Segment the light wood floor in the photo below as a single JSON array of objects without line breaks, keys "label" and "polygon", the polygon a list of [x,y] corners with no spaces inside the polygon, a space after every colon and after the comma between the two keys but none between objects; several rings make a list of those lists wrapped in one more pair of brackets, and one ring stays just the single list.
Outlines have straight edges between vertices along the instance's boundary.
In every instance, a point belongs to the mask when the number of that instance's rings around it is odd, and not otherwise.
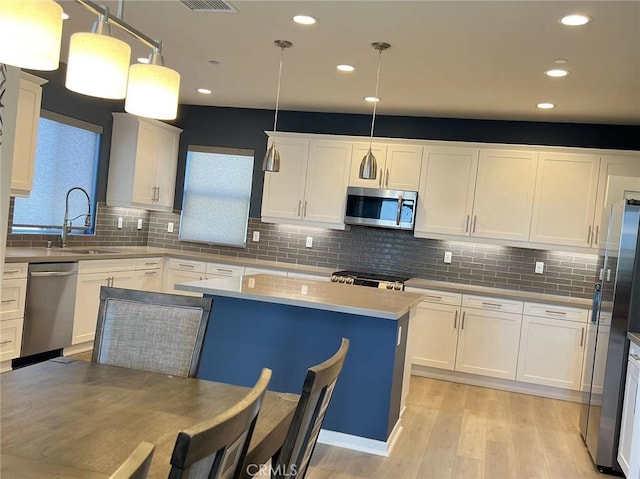
[{"label": "light wood floor", "polygon": [[571,479],[610,478],[595,471],[580,435],[578,424],[580,412],[580,404],[412,376],[407,408],[402,419],[404,429],[389,458],[380,457],[335,447],[318,444],[314,453],[307,479],[535,479]]}]

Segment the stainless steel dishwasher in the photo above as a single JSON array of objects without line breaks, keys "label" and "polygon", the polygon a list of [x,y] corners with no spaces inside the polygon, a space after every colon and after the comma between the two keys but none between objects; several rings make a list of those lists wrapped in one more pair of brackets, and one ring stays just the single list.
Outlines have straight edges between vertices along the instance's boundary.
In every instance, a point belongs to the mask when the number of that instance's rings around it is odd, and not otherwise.
[{"label": "stainless steel dishwasher", "polygon": [[30,264],[28,268],[28,274],[21,357],[63,348],[71,345],[77,277],[77,263],[42,263]]}]

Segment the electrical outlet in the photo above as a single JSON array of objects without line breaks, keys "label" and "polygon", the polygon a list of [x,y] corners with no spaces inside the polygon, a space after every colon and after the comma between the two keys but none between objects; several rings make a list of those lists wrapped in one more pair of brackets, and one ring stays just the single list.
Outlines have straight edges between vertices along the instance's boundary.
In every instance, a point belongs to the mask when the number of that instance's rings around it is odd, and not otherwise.
[{"label": "electrical outlet", "polygon": [[140,230],[142,229],[143,225],[143,219],[141,218],[139,218],[137,222],[137,229]]},{"label": "electrical outlet", "polygon": [[536,274],[542,274],[544,271],[544,263],[540,261],[536,261],[535,266],[535,270],[534,270]]},{"label": "electrical outlet", "polygon": [[167,232],[171,232],[170,233],[174,232],[174,223],[172,222],[168,222],[167,227]]},{"label": "electrical outlet", "polygon": [[118,217],[117,223],[117,227],[118,229],[122,229],[123,227],[123,219],[122,217]]},{"label": "electrical outlet", "polygon": [[306,247],[308,248],[312,248],[313,244],[313,237],[308,236],[307,238],[306,236]]},{"label": "electrical outlet", "polygon": [[259,242],[260,238],[260,232],[258,231],[254,231],[253,234],[253,241],[255,242]]},{"label": "electrical outlet", "polygon": [[452,252],[446,251],[444,255],[444,263],[450,264],[452,260]]}]

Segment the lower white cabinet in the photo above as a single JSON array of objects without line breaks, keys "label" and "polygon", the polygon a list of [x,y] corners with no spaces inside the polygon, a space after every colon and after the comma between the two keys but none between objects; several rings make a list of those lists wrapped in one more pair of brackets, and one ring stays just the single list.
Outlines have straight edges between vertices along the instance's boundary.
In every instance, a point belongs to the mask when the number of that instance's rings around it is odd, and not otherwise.
[{"label": "lower white cabinet", "polygon": [[135,261],[135,268],[133,288],[138,290],[154,292],[163,292],[163,258],[142,258]]},{"label": "lower white cabinet", "polygon": [[194,296],[202,296],[202,294],[183,291],[175,289],[175,284],[180,283],[211,279],[218,277],[240,276],[244,274],[245,270],[244,266],[231,265],[219,263],[208,263],[200,261],[196,261],[170,258],[168,262],[167,274],[165,275],[164,292]]},{"label": "lower white cabinet", "polygon": [[0,320],[0,363],[6,361],[19,357],[21,348],[23,324],[23,318],[16,319]]},{"label": "lower white cabinet", "polygon": [[409,347],[412,364],[450,370],[454,370],[458,337],[459,306],[422,302],[414,311],[410,319],[409,334]]},{"label": "lower white cabinet", "polygon": [[134,288],[134,264],[129,260],[93,260],[79,262],[72,337],[72,344],[76,345],[94,340],[100,299],[100,287],[105,286],[124,288]]},{"label": "lower white cabinet", "polygon": [[28,263],[5,264],[2,279],[2,288],[0,300],[0,372],[11,369],[10,360],[20,356],[24,316]]},{"label": "lower white cabinet", "polygon": [[[619,464],[628,479],[638,479],[640,476],[640,391],[639,387],[640,365],[640,347],[632,343],[627,369],[619,443],[617,458]],[[637,359],[632,359],[633,354]]]}]

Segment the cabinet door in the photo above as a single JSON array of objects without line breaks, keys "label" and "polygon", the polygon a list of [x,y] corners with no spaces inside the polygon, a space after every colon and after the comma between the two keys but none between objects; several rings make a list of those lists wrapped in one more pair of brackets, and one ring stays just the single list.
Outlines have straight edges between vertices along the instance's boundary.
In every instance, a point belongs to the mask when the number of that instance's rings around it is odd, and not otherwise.
[{"label": "cabinet door", "polygon": [[487,238],[527,241],[529,236],[531,217],[533,203],[538,153],[529,152],[492,150],[480,150],[475,192],[472,225],[472,235]]},{"label": "cabinet door", "polygon": [[386,159],[386,168],[384,180],[384,188],[408,191],[418,191],[420,178],[421,162],[424,147],[415,145],[388,145]]},{"label": "cabinet door", "polygon": [[156,136],[156,158],[155,177],[156,197],[155,204],[160,207],[173,208],[174,202],[179,136],[176,132],[159,129]]},{"label": "cabinet door", "polygon": [[599,157],[590,155],[540,153],[531,228],[530,241],[534,242],[587,247],[591,245],[594,232],[593,222],[598,179]]},{"label": "cabinet door", "polygon": [[425,148],[423,159],[415,227],[415,236],[427,236],[431,233],[469,236],[478,161],[478,149],[435,149]]},{"label": "cabinet door", "polygon": [[134,271],[134,282],[133,287],[138,290],[156,292],[162,292],[163,286],[162,269],[151,269],[147,270]]},{"label": "cabinet door", "polygon": [[159,136],[155,128],[143,122],[139,122],[138,129],[137,143],[132,198],[132,202],[147,205],[153,205],[156,192],[155,188],[156,160],[157,143]]},{"label": "cabinet door", "polygon": [[114,273],[91,273],[87,274],[79,274],[77,282],[72,341],[73,345],[94,340],[99,306],[100,288],[109,284],[108,278]]},{"label": "cabinet door", "polygon": [[[636,155],[635,157],[607,156],[600,158],[600,166],[595,210],[593,223],[595,231],[592,243],[594,247],[597,247],[601,236],[601,222],[604,208],[614,202],[625,198],[624,192],[630,185],[634,191],[640,191],[640,156]],[[610,181],[608,176],[623,177],[629,178],[629,181]],[[636,177],[636,181],[630,180]]]},{"label": "cabinet door", "polygon": [[455,370],[469,373],[514,380],[516,376],[516,371],[522,316],[518,314],[494,312],[463,308],[457,349]]},{"label": "cabinet door", "polygon": [[115,272],[110,274],[111,280],[110,285],[113,287],[131,289],[135,289],[135,271],[125,271],[123,272]]},{"label": "cabinet door", "polygon": [[619,445],[617,457],[618,462],[625,475],[629,478],[629,466],[632,454],[638,452],[632,451],[632,443],[634,431],[634,422],[636,414],[636,399],[638,392],[639,370],[629,362],[627,369],[626,381],[625,388],[619,440]]},{"label": "cabinet door", "polygon": [[304,201],[302,209],[303,219],[307,221],[335,224],[339,225],[344,224],[346,190],[349,178],[349,172],[351,157],[351,144],[347,142],[321,141],[311,141],[310,145],[306,176]]},{"label": "cabinet door", "polygon": [[18,279],[8,279],[2,280],[2,287],[0,299],[0,320],[24,318],[24,315],[27,278],[20,278]]},{"label": "cabinet door", "polygon": [[201,293],[196,293],[178,290],[174,288],[174,284],[196,281],[205,279],[205,274],[203,273],[183,271],[168,269],[166,277],[164,291],[170,293],[191,296],[203,297]]},{"label": "cabinet door", "polygon": [[[309,140],[282,138],[275,138],[276,143],[281,159],[279,172],[265,172],[261,214],[263,218],[296,219],[302,219],[302,204],[304,196],[306,167],[309,149]],[[270,137],[269,146],[274,139]]]},{"label": "cabinet door", "polygon": [[516,380],[520,381],[574,390],[579,390],[582,368],[583,353],[586,331],[586,324],[572,321],[549,319],[524,315],[523,319]]},{"label": "cabinet door", "polygon": [[23,318],[13,319],[0,321],[0,362],[10,360],[20,356],[22,338],[23,324]]},{"label": "cabinet door", "polygon": [[454,370],[458,338],[459,314],[459,307],[422,302],[414,311],[414,315],[410,318],[409,335],[409,345],[412,364],[450,370]]},{"label": "cabinet door", "polygon": [[45,81],[22,72],[19,83],[18,102],[16,116],[13,162],[11,177],[11,194],[18,196],[29,196],[32,187],[34,170],[38,128],[40,113],[42,90],[41,84]]},{"label": "cabinet door", "polygon": [[349,186],[372,188],[382,188],[383,182],[383,178],[386,166],[386,159],[387,145],[374,142],[371,148],[377,163],[377,174],[375,179],[369,180],[359,178],[359,169],[363,158],[367,153],[369,149],[369,143],[353,143],[350,169],[349,182]]}]

